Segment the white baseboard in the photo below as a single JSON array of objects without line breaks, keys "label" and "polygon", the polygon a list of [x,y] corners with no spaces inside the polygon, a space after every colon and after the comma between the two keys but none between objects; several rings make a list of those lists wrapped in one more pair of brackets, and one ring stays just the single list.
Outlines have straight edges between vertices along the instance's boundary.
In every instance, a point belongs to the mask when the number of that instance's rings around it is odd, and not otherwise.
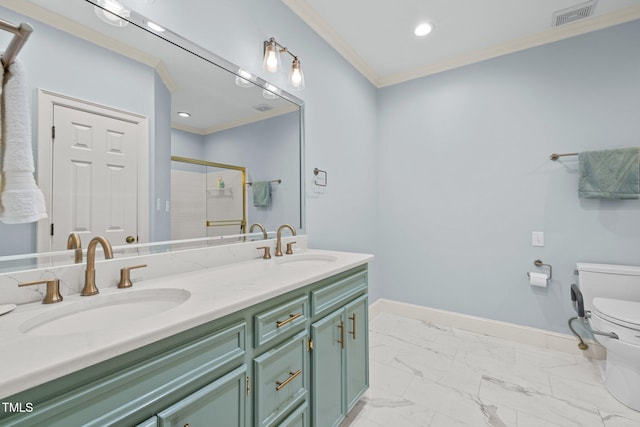
[{"label": "white baseboard", "polygon": [[574,336],[488,319],[437,309],[385,299],[379,299],[369,305],[369,318],[373,319],[381,313],[387,313],[435,323],[443,326],[452,327],[535,346],[575,354],[579,354],[592,359],[603,360],[605,355],[605,349],[595,341],[587,341],[589,348],[584,352],[577,347],[578,341]]}]

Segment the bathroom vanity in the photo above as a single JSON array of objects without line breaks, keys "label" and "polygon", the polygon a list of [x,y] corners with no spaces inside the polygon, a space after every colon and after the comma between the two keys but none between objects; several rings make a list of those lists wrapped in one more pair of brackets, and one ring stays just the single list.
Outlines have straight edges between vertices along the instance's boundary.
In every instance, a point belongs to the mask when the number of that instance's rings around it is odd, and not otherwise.
[{"label": "bathroom vanity", "polygon": [[[108,425],[155,426],[337,426],[368,386],[367,284],[369,255],[327,251],[305,250],[271,260],[256,259],[138,282],[129,290],[106,288],[100,295],[89,297],[71,296],[58,304],[27,304],[0,318],[0,331],[4,342],[0,383],[1,399],[27,411],[0,412],[1,426],[104,426]],[[95,308],[85,307],[93,299]]]}]

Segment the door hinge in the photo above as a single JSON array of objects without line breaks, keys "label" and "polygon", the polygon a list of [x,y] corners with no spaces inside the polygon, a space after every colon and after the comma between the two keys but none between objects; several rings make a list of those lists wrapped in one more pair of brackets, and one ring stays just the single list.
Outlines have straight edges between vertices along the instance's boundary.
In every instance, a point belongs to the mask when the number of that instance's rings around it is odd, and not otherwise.
[{"label": "door hinge", "polygon": [[313,349],[313,340],[310,338],[308,338],[308,339],[307,345],[308,351],[312,351]]},{"label": "door hinge", "polygon": [[50,235],[53,236],[54,236],[54,225],[55,224],[51,223],[50,228]]},{"label": "door hinge", "polygon": [[52,139],[55,139],[55,126],[52,126]]},{"label": "door hinge", "polygon": [[246,376],[246,395],[249,396],[250,394],[251,387],[250,384],[250,377],[248,376]]}]

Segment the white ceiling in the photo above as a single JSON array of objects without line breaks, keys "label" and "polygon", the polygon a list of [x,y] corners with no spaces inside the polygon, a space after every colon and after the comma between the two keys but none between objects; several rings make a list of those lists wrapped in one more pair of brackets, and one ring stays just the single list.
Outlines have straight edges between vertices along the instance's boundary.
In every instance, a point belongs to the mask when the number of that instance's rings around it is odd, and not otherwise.
[{"label": "white ceiling", "polygon": [[[386,86],[508,53],[547,43],[640,18],[640,0],[598,0],[590,17],[557,27],[552,27],[552,16],[554,12],[585,3],[583,0],[339,0],[281,0],[288,6],[377,87]],[[419,38],[413,34],[414,27],[424,20],[432,24],[433,30],[427,37]],[[291,41],[284,40],[296,51]]]}]

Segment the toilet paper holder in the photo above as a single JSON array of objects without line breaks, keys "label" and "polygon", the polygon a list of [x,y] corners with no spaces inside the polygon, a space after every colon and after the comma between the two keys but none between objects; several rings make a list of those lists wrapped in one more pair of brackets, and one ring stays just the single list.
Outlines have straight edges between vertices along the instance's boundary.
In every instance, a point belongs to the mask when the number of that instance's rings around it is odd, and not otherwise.
[{"label": "toilet paper holder", "polygon": [[[534,261],[534,265],[537,267],[541,267],[545,266],[549,268],[548,278],[546,279],[550,280],[552,277],[552,266],[548,264],[543,263],[541,260],[537,259]],[[529,272],[527,272],[527,275],[530,276]]]}]

